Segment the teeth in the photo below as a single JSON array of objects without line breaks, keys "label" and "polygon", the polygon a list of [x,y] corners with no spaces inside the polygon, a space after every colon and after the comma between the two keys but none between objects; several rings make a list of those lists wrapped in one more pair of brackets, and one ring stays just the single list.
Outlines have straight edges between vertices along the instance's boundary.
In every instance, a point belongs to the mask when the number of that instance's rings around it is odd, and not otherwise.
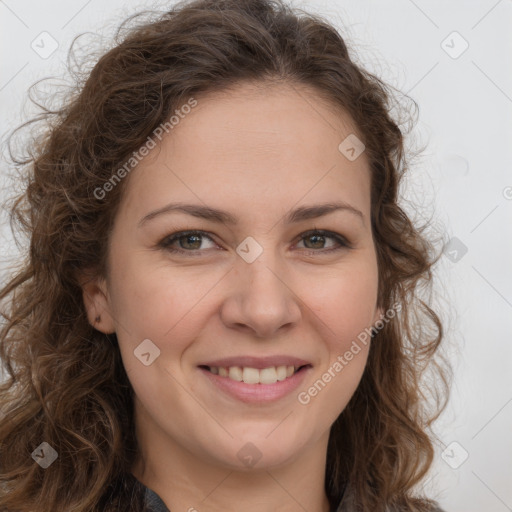
[{"label": "teeth", "polygon": [[270,367],[272,368],[268,368],[260,370],[259,375],[259,382],[262,384],[272,384],[277,382],[277,372],[275,367]]},{"label": "teeth", "polygon": [[277,380],[280,381],[284,380],[287,376],[287,367],[285,366],[278,366],[280,367],[276,367],[276,370]]},{"label": "teeth", "polygon": [[260,372],[258,369],[247,367],[246,366],[243,370],[243,382],[251,384],[258,384],[259,382],[260,376]]},{"label": "teeth", "polygon": [[236,366],[227,368],[225,367],[209,367],[209,369],[213,374],[217,374],[222,377],[227,377],[233,380],[250,384],[273,384],[279,381],[283,381],[287,378],[292,376],[298,368],[291,365],[289,366],[282,365],[281,366],[265,368],[260,370],[252,367],[240,367]]},{"label": "teeth", "polygon": [[228,375],[230,379],[238,381],[242,381],[243,379],[243,373],[242,368],[238,367],[231,367],[230,366]]}]

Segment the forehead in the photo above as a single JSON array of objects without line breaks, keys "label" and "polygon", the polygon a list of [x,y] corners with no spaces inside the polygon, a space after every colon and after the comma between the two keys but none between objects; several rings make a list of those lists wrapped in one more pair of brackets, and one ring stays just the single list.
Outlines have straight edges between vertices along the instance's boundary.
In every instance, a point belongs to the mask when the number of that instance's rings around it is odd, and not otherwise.
[{"label": "forehead", "polygon": [[242,84],[227,90],[195,97],[197,104],[189,113],[182,115],[179,122],[132,172],[126,194],[130,204],[142,212],[145,208],[159,205],[170,199],[201,201],[212,206],[225,208],[229,204],[240,208],[253,206],[264,210],[270,204],[295,204],[303,198],[307,202],[343,199],[358,203],[359,209],[369,208],[369,169],[364,153],[354,161],[350,161],[339,149],[340,142],[358,130],[349,116],[324,100],[309,87],[287,84],[258,85]]},{"label": "forehead", "polygon": [[[303,85],[283,83],[262,84],[242,83],[229,89],[199,97],[197,106],[176,128],[169,136],[168,145],[175,151],[185,138],[187,143],[201,149],[200,155],[213,152],[223,157],[243,159],[243,154],[249,153],[263,158],[265,153],[275,151],[274,158],[285,151],[285,156],[289,158],[294,154],[296,159],[317,156],[324,151],[326,159],[330,157],[333,149],[337,151],[340,135],[356,132],[356,128],[350,117],[338,107],[322,98],[316,91]],[[229,154],[225,154],[224,147],[231,150]]]}]

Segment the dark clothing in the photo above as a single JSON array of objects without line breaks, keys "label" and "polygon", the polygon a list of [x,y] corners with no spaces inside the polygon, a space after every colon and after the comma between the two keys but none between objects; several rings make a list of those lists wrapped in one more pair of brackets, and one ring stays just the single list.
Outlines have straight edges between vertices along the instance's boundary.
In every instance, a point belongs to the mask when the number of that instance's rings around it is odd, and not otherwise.
[{"label": "dark clothing", "polygon": [[[133,490],[132,495],[136,495],[143,496],[143,500],[145,507],[144,512],[170,512],[160,497],[152,490],[147,487],[138,480],[129,472],[126,476],[128,483],[133,486]],[[331,512],[351,512],[352,508],[348,494],[347,492],[343,494],[347,494],[340,502],[338,506]],[[443,512],[441,508],[432,509],[432,512]]]},{"label": "dark clothing", "polygon": [[147,509],[147,512],[170,512],[166,506],[159,496],[155,492],[148,488],[146,488],[146,492],[145,501]]}]

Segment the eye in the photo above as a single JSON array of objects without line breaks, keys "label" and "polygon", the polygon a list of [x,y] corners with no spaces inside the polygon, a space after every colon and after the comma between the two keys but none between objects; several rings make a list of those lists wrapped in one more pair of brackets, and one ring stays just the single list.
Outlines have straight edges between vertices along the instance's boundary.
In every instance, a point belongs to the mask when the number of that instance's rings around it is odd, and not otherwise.
[{"label": "eye", "polygon": [[[205,232],[195,230],[193,231],[188,231],[178,232],[164,238],[158,245],[171,252],[179,253],[200,251],[203,239],[207,239],[216,245],[211,238]],[[180,248],[173,247],[173,246],[177,241]]]},{"label": "eye", "polygon": [[[178,253],[192,255],[200,255],[206,248],[202,245],[205,240],[209,241],[215,247],[219,247],[207,233],[199,230],[177,232],[165,237],[158,245],[162,248],[172,253]],[[301,235],[299,242],[305,244],[304,249],[310,252],[321,254],[351,248],[350,244],[345,237],[339,234],[324,230],[314,229]],[[328,240],[331,240],[330,247],[324,248]]]},{"label": "eye", "polygon": [[[329,253],[333,251],[350,248],[350,245],[346,238],[339,234],[328,231],[315,229],[301,235],[301,239],[299,243],[303,241],[307,243],[305,248],[309,250],[314,250],[314,252]],[[332,246],[329,248],[320,247],[325,244],[328,239],[334,240],[337,245]]]}]

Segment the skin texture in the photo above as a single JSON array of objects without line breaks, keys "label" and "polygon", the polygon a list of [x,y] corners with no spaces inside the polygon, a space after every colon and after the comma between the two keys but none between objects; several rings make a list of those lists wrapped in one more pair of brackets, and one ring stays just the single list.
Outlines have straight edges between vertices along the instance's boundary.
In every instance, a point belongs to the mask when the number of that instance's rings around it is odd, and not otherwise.
[{"label": "skin texture", "polygon": [[[370,221],[370,170],[364,153],[352,163],[337,148],[354,129],[347,115],[340,114],[310,89],[282,83],[271,85],[238,85],[230,91],[197,97],[198,104],[131,173],[110,239],[108,276],[84,285],[84,299],[91,324],[104,333],[116,332],[125,368],[136,395],[136,425],[141,455],[131,472],[159,495],[171,510],[229,510],[260,511],[330,510],[323,487],[329,429],[356,390],[366,363],[367,345],[305,406],[296,397],[318,380],[349,347],[359,334],[380,318],[377,302],[378,272]],[[263,356],[279,354],[304,358],[312,365],[299,389],[271,404],[246,404],[224,394],[209,382],[197,365],[215,358],[246,355]],[[137,227],[147,213],[177,201],[224,209],[240,218],[236,226],[220,224],[179,213],[163,214]],[[348,203],[362,213],[362,217],[345,210],[287,225],[282,219],[293,208],[337,201]],[[190,228],[205,231],[210,236],[187,243],[187,236],[172,244],[184,254],[175,254],[158,245],[165,237]],[[161,351],[159,356],[147,367],[133,353],[143,339],[150,339]],[[250,235],[264,250],[252,264],[236,254],[237,246]],[[352,245],[330,253],[325,250],[340,246],[335,238],[316,239],[302,235],[313,229],[329,230],[344,236]],[[262,456],[254,466],[246,467],[236,453],[250,441]]]}]

